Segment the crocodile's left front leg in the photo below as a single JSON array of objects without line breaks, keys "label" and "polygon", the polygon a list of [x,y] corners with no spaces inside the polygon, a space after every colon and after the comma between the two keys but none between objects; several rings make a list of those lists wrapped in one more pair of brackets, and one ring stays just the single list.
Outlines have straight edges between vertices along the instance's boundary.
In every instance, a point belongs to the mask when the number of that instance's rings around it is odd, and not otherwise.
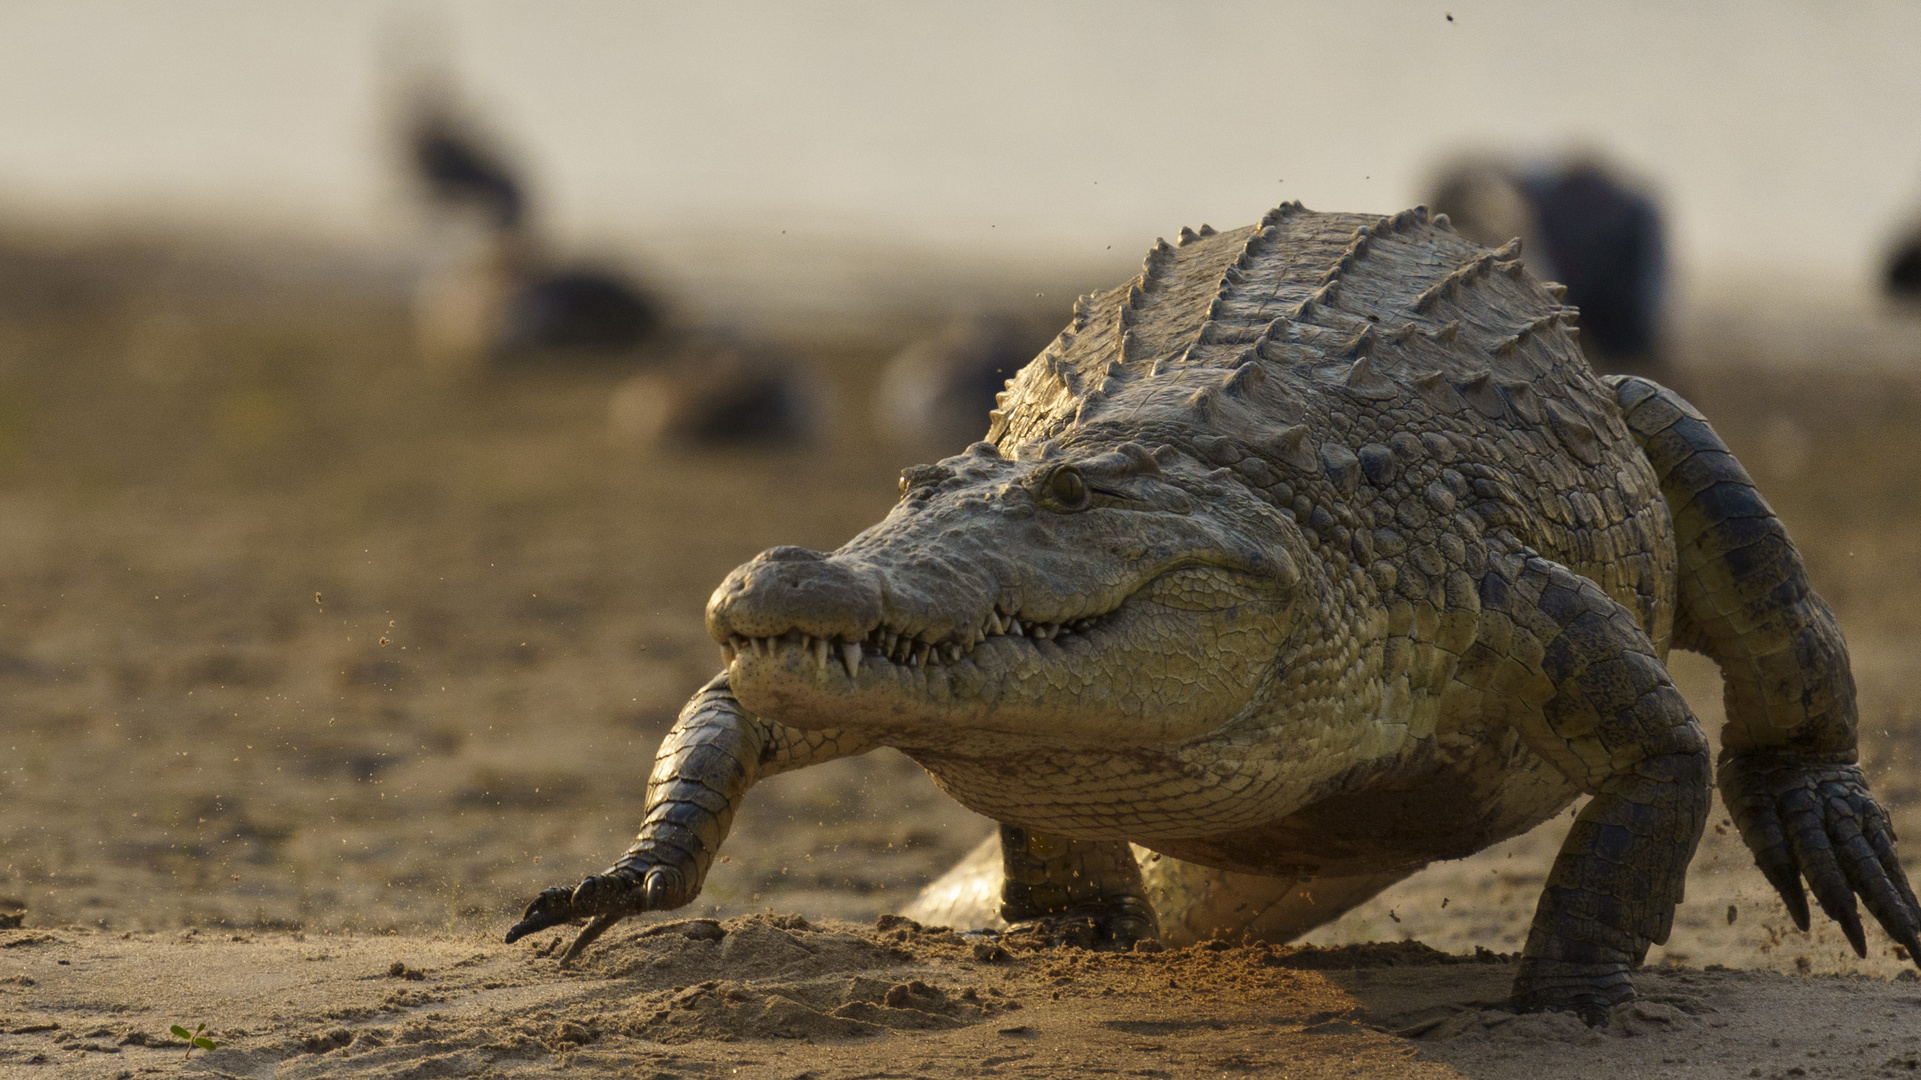
[{"label": "crocodile's left front leg", "polygon": [[1723,799],[1761,869],[1803,932],[1811,925],[1803,876],[1823,910],[1838,923],[1859,956],[1869,954],[1855,895],[1895,943],[1921,964],[1921,907],[1901,865],[1889,816],[1870,791],[1858,761],[1856,693],[1845,641],[1832,611],[1815,591],[1799,552],[1746,471],[1699,412],[1676,394],[1643,378],[1611,378],[1627,424],[1655,469],[1675,523],[1680,603],[1675,625],[1676,644],[1714,658],[1723,673],[1726,710],[1719,775]]},{"label": "crocodile's left front leg", "polygon": [[1604,1021],[1609,1008],[1635,997],[1627,972],[1642,962],[1650,944],[1666,941],[1710,804],[1710,768],[1706,738],[1633,615],[1591,582],[1554,562],[1528,555],[1491,570],[1481,582],[1479,638],[1462,659],[1462,680],[1482,690],[1487,711],[1512,723],[1527,744],[1593,797],[1574,822],[1551,871],[1526,942],[1512,995],[1518,1008],[1575,1011],[1591,1024]]},{"label": "crocodile's left front leg", "polygon": [[875,744],[853,733],[833,730],[806,731],[764,721],[743,708],[733,696],[723,672],[691,699],[658,751],[649,783],[645,820],[636,841],[613,866],[570,887],[543,890],[505,936],[508,943],[548,927],[585,918],[591,920],[561,956],[563,965],[615,923],[631,914],[680,907],[697,897],[742,798],[756,781],[790,769],[871,750]]}]

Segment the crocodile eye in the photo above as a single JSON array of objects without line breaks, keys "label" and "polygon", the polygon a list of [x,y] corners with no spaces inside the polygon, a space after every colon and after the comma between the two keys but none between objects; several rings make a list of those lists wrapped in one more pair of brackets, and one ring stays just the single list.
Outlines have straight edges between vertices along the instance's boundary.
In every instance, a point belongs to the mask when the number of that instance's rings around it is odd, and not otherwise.
[{"label": "crocodile eye", "polygon": [[1088,498],[1088,492],[1084,481],[1078,470],[1071,466],[1064,466],[1054,472],[1047,482],[1047,491],[1052,500],[1065,510],[1076,510],[1085,506]]}]

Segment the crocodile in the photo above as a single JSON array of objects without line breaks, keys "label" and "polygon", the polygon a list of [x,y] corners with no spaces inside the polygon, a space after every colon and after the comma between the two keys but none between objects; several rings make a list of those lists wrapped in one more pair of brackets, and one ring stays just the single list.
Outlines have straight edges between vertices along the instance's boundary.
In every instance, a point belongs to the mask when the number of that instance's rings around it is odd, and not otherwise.
[{"label": "crocodile", "polygon": [[[1387,216],[1311,212],[1290,202],[1245,229],[1182,229],[1178,243],[1157,242],[1131,283],[1078,301],[1067,329],[1009,382],[983,440],[940,462],[904,470],[899,502],[883,519],[831,553],[777,546],[731,572],[705,613],[726,668],[693,697],[657,752],[640,837],[610,869],[535,897],[506,939],[585,919],[565,962],[625,915],[680,907],[697,895],[747,789],[765,776],[882,746],[898,747],[962,804],[999,822],[1001,915],[1059,938],[1117,949],[1173,928],[1286,940],[1436,860],[1461,857],[1555,817],[1586,794],[1543,888],[1512,985],[1516,1008],[1572,1011],[1597,1024],[1634,994],[1630,973],[1668,934],[1716,782],[1761,871],[1806,930],[1807,886],[1861,955],[1867,949],[1856,895],[1894,941],[1921,958],[1921,911],[1897,858],[1894,832],[1857,764],[1855,693],[1844,641],[1779,519],[1697,409],[1644,377],[1596,377],[1576,347],[1577,312],[1520,261],[1518,242],[1487,250],[1419,207]],[[1719,760],[1664,665],[1673,647],[1705,653],[1723,670],[1727,717]],[[1162,856],[1146,879],[1130,843]]]}]

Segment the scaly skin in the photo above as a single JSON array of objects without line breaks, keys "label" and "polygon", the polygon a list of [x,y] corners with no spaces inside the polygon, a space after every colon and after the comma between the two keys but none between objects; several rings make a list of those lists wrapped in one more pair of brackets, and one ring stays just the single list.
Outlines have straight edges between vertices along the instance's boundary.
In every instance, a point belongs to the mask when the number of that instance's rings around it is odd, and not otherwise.
[{"label": "scaly skin", "polygon": [[[902,500],[885,519],[831,554],[777,547],[731,573],[709,602],[708,625],[729,666],[685,711],[656,765],[642,838],[613,869],[537,899],[513,934],[592,917],[570,956],[615,918],[691,900],[746,788],[772,768],[888,744],[911,754],[954,798],[1003,823],[1000,900],[1007,918],[1122,946],[1160,921],[1174,936],[1248,932],[1282,940],[1335,916],[1434,859],[1460,857],[1537,825],[1589,793],[1544,889],[1514,989],[1520,1007],[1575,1010],[1594,1022],[1633,993],[1628,973],[1667,933],[1709,802],[1706,739],[1663,667],[1670,642],[1707,652],[1729,675],[1722,789],[1765,874],[1795,906],[1802,874],[1860,947],[1854,895],[1915,954],[1921,915],[1895,858],[1892,833],[1855,767],[1853,690],[1840,637],[1774,516],[1692,407],[1646,380],[1596,381],[1570,337],[1574,315],[1507,250],[1480,250],[1416,209],[1388,218],[1310,213],[1290,203],[1250,228],[1157,245],[1133,284],[1082,301],[1069,328],[1010,383],[983,443],[902,476]],[[1129,843],[1159,854],[1138,870]]]}]

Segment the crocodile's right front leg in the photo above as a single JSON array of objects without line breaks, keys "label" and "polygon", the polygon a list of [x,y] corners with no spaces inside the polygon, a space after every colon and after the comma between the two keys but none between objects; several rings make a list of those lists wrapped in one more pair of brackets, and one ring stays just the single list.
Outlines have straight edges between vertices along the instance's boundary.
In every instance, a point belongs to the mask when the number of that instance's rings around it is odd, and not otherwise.
[{"label": "crocodile's right front leg", "polygon": [[1463,658],[1463,675],[1484,692],[1488,712],[1506,719],[1528,745],[1593,797],[1575,820],[1549,875],[1520,960],[1512,998],[1519,1009],[1573,1011],[1591,1024],[1604,1022],[1609,1009],[1635,997],[1628,972],[1641,963],[1650,944],[1665,942],[1708,811],[1710,774],[1705,736],[1634,617],[1593,583],[1550,561],[1530,555],[1490,569],[1480,587],[1481,622],[1478,639]]},{"label": "crocodile's right front leg", "polygon": [[682,907],[697,896],[746,790],[760,779],[790,769],[871,750],[874,744],[852,733],[837,730],[807,731],[767,722],[746,711],[732,695],[725,673],[708,682],[689,702],[659,749],[649,782],[646,815],[637,839],[613,866],[572,886],[547,889],[532,901],[504,939],[509,943],[539,930],[585,918],[591,920],[560,958],[565,965],[616,922],[631,914]]}]

